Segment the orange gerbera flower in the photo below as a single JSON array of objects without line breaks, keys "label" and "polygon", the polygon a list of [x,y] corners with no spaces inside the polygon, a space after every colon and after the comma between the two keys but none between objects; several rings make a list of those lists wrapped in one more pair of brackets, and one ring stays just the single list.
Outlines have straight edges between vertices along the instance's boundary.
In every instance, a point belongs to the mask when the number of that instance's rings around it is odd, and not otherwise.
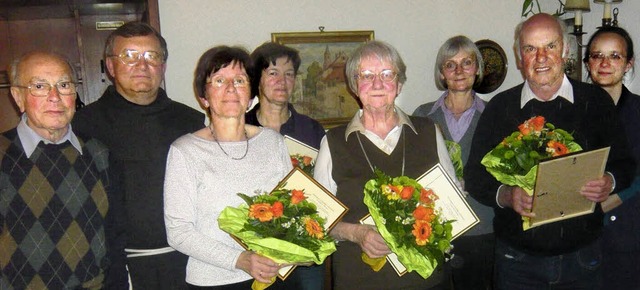
[{"label": "orange gerbera flower", "polygon": [[303,156],[303,164],[306,166],[310,166],[311,164],[312,158],[308,156],[304,155],[306,156]]},{"label": "orange gerbera flower", "polygon": [[301,190],[297,190],[295,189],[291,191],[291,203],[293,204],[297,204],[305,199],[304,192]]},{"label": "orange gerbera flower", "polygon": [[272,206],[273,217],[276,218],[281,217],[283,214],[284,208],[283,204],[279,201],[276,201]]},{"label": "orange gerbera flower", "polygon": [[546,151],[552,154],[553,157],[560,156],[564,155],[569,153],[569,149],[562,143],[557,141],[552,140],[547,143],[547,147]]},{"label": "orange gerbera flower", "polygon": [[406,186],[404,187],[403,187],[400,193],[400,197],[405,200],[406,200],[410,199],[413,195],[414,189],[414,187],[410,186]]},{"label": "orange gerbera flower", "polygon": [[324,237],[324,233],[322,228],[318,222],[311,218],[307,217],[303,219],[307,233],[312,237],[319,239],[321,239]]},{"label": "orange gerbera flower", "polygon": [[519,131],[524,135],[528,135],[532,133],[541,132],[544,126],[545,121],[544,117],[540,116],[536,116],[529,119],[520,125],[518,127]]},{"label": "orange gerbera flower", "polygon": [[438,199],[438,197],[433,190],[429,189],[425,189],[423,188],[421,189],[420,198],[420,202],[424,203],[425,204],[430,204],[434,202]]},{"label": "orange gerbera flower", "polygon": [[294,167],[299,167],[299,162],[297,158],[293,157],[289,158],[291,159],[292,165]]},{"label": "orange gerbera flower", "polygon": [[426,245],[431,235],[432,231],[430,223],[426,221],[422,220],[416,220],[416,221],[413,226],[413,230],[412,233],[415,237],[416,244],[422,246]]},{"label": "orange gerbera flower", "polygon": [[431,208],[420,205],[413,211],[413,215],[416,220],[423,220],[429,222],[433,219],[434,215],[434,210]]},{"label": "orange gerbera flower", "polygon": [[272,220],[274,214],[272,210],[272,206],[270,204],[266,203],[261,203],[257,204],[254,204],[250,206],[249,213],[249,217],[260,220],[262,222],[266,222]]}]

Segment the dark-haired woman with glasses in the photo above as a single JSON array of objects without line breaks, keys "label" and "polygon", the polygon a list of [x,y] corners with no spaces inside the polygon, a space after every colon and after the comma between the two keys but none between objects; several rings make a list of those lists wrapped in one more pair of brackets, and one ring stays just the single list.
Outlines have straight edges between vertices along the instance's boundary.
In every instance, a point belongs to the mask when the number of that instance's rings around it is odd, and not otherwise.
[{"label": "dark-haired woman with glasses", "polygon": [[332,255],[333,290],[352,289],[448,289],[448,271],[439,266],[427,280],[413,272],[399,276],[390,265],[385,266],[377,273],[360,259],[363,252],[372,258],[383,257],[390,253],[389,248],[374,226],[362,225],[359,221],[369,213],[367,206],[363,203],[363,191],[365,183],[374,176],[374,167],[391,176],[406,176],[417,179],[437,163],[441,163],[451,175],[455,175],[442,135],[434,123],[430,119],[410,117],[394,104],[406,80],[406,67],[395,47],[380,41],[370,41],[356,49],[346,63],[346,76],[349,87],[361,102],[362,107],[348,124],[332,128],[322,141],[314,172],[314,178],[337,196],[350,210],[329,234],[340,241],[337,252]]},{"label": "dark-haired woman with glasses", "polygon": [[[616,105],[619,117],[627,135],[628,143],[637,165],[636,174],[640,173],[640,96],[630,92],[624,84],[625,77],[633,71],[635,59],[632,40],[627,31],[619,27],[602,27],[592,35],[587,45],[586,54],[583,60],[587,68],[591,81],[607,91]],[[632,289],[640,285],[640,197],[638,193],[640,189],[640,180],[637,176],[631,187],[609,196],[607,200],[601,204],[605,213],[603,268],[603,285],[607,285],[608,289]]]},{"label": "dark-haired woman with glasses", "polygon": [[[439,90],[445,91],[438,100],[420,106],[414,111],[413,116],[428,117],[439,125],[443,132],[448,147],[452,147],[450,152],[459,152],[462,164],[455,164],[461,169],[466,163],[469,155],[472,139],[479,119],[484,109],[486,102],[476,95],[473,86],[480,83],[483,77],[483,62],[482,55],[475,44],[469,38],[460,35],[449,39],[439,48],[434,69],[434,78],[436,86]],[[455,255],[451,263],[454,284],[456,289],[493,289],[493,256],[495,239],[493,233],[492,221],[494,216],[493,209],[476,201],[473,197],[467,194],[467,201],[478,216],[481,222],[453,242]],[[458,170],[458,177],[464,186],[462,172]]]},{"label": "dark-haired woman with glasses", "polygon": [[[245,112],[249,103],[251,62],[249,55],[245,50],[237,47],[217,46],[202,54],[196,69],[194,87],[201,105],[208,110],[211,120],[210,125],[193,133],[182,136],[172,144],[168,155],[164,189],[164,211],[168,242],[175,249],[189,256],[186,272],[186,281],[191,289],[250,289],[253,279],[267,283],[274,277],[281,266],[270,259],[242,248],[231,236],[220,229],[217,220],[220,213],[226,206],[237,206],[245,202],[236,193],[253,194],[271,191],[291,169],[292,165],[282,136],[271,129],[245,124]],[[268,289],[278,289],[279,285],[273,285]]]}]

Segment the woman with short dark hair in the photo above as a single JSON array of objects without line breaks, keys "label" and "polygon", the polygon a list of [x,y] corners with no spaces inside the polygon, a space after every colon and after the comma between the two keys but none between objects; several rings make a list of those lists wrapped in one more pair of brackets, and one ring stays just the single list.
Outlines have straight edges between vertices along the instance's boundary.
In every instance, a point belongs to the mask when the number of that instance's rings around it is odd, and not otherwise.
[{"label": "woman with short dark hair", "polygon": [[165,221],[169,245],[190,257],[186,270],[186,280],[191,289],[251,289],[252,279],[267,283],[276,275],[281,265],[252,251],[245,250],[228,234],[219,228],[217,219],[221,211],[227,206],[238,206],[244,202],[236,193],[251,195],[272,190],[292,167],[282,136],[270,129],[245,124],[244,114],[249,103],[251,62],[248,54],[243,48],[219,46],[209,50],[202,55],[196,68],[194,84],[201,105],[208,110],[211,120],[210,125],[198,131],[182,136],[171,145],[167,161],[164,198]]}]

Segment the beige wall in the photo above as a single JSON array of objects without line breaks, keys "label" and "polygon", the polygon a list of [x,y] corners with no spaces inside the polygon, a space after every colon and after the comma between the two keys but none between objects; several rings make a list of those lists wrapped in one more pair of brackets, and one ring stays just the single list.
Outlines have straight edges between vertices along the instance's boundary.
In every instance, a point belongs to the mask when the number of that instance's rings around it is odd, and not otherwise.
[{"label": "beige wall", "polygon": [[[198,58],[208,48],[219,44],[242,45],[250,50],[269,39],[272,32],[287,32],[318,31],[318,26],[324,26],[326,31],[347,30],[374,30],[376,39],[387,41],[399,50],[408,67],[408,79],[396,104],[409,113],[422,103],[436,99],[441,93],[436,89],[433,79],[433,66],[438,48],[449,37],[460,34],[466,35],[473,40],[490,39],[500,44],[507,53],[509,66],[505,82],[497,91],[482,97],[488,99],[498,92],[522,82],[512,51],[513,29],[521,19],[522,0],[405,0],[394,1],[382,0],[329,0],[321,1],[301,0],[297,1],[287,0],[159,0],[159,5],[162,33],[168,42],[170,54],[166,76],[167,90],[171,98],[198,108],[192,89],[193,71]],[[640,1],[628,0],[614,6],[620,8],[619,23],[632,32],[633,39],[640,45]],[[588,37],[601,23],[603,5],[591,2],[591,12],[584,14],[585,44]],[[540,0],[544,10],[553,12],[557,7],[556,0]],[[628,83],[632,91],[640,94],[640,80],[637,76],[633,82]]]}]

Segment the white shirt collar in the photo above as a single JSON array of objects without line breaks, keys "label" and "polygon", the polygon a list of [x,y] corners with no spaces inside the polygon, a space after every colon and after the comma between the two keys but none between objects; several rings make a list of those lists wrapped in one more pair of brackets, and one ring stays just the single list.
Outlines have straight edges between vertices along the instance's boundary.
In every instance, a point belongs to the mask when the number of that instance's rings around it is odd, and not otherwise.
[{"label": "white shirt collar", "polygon": [[[355,115],[347,126],[345,133],[345,141],[347,141],[348,137],[351,133],[359,131],[363,133],[366,131],[360,119],[363,113],[361,108]],[[407,114],[402,111],[399,107],[395,106],[394,109],[398,116],[398,123],[396,126],[396,128],[402,127],[402,125],[407,124],[417,135],[417,132]]]},{"label": "white shirt collar", "polygon": [[[16,129],[22,146],[28,159],[32,155],[40,141],[44,142],[44,144],[52,144],[53,142],[42,137],[38,134],[31,128],[26,124],[27,118],[26,114],[22,114],[21,119]],[[82,149],[79,141],[77,137],[73,132],[70,123],[66,134],[57,142],[53,144],[62,144],[68,140],[72,145],[82,155]]]},{"label": "white shirt collar", "polygon": [[[574,103],[574,98],[572,85],[566,75],[564,75],[562,84],[558,91],[547,101],[550,101],[555,99],[559,96],[565,99],[571,103]],[[521,109],[532,99],[536,99],[543,102],[545,101],[536,96],[531,89],[529,85],[528,81],[525,81],[521,94]]]}]

